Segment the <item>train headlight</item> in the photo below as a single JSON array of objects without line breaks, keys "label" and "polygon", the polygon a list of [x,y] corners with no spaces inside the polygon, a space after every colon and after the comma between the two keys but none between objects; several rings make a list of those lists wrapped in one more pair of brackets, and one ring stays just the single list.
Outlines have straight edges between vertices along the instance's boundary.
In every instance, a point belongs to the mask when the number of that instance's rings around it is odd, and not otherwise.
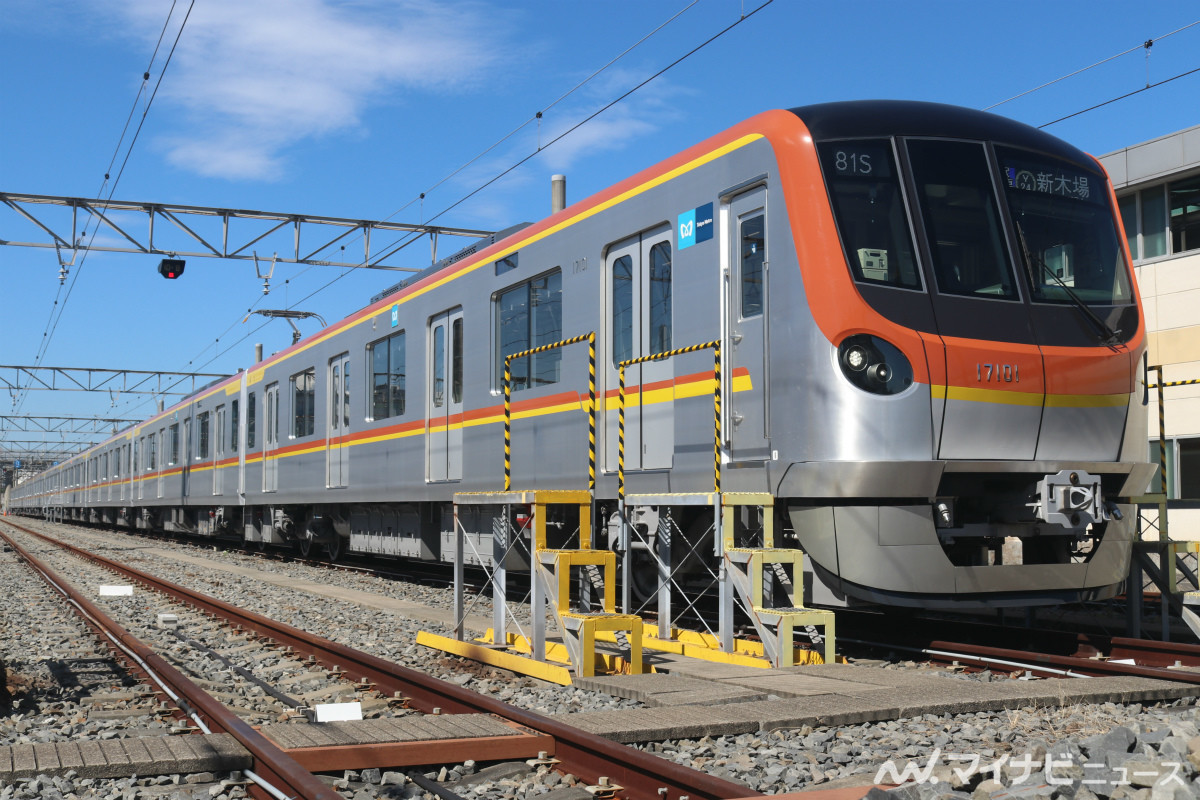
[{"label": "train headlight", "polygon": [[844,365],[854,372],[860,372],[868,366],[869,360],[869,356],[865,348],[860,345],[855,345],[846,349],[843,358]]},{"label": "train headlight", "polygon": [[898,348],[881,338],[860,333],[845,339],[838,348],[838,361],[843,373],[856,387],[872,393],[887,395],[899,393],[912,384],[912,368],[908,360]]}]

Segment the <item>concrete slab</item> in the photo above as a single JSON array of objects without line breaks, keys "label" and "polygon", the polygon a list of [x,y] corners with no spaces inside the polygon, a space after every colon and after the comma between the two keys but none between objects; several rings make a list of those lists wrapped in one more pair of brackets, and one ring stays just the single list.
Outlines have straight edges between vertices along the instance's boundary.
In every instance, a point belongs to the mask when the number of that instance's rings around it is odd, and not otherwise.
[{"label": "concrete slab", "polygon": [[738,687],[731,687],[724,689],[718,685],[705,688],[674,692],[657,692],[646,696],[644,702],[653,707],[688,705],[721,705],[767,699],[769,693]]},{"label": "concrete slab", "polygon": [[55,743],[35,743],[33,746],[35,759],[37,762],[38,773],[49,774],[59,769],[60,764],[57,752],[57,747]]},{"label": "concrete slab", "polygon": [[108,764],[99,741],[83,741],[78,743],[79,752],[84,761],[84,765],[76,770],[81,778],[94,778],[92,779],[107,777],[109,773]]},{"label": "concrete slab", "polygon": [[126,751],[119,739],[113,739],[109,740],[101,740],[99,744],[108,768],[119,768],[123,770],[126,775],[133,774]]},{"label": "concrete slab", "polygon": [[58,756],[60,764],[60,768],[65,772],[72,769],[79,770],[85,763],[83,756],[77,743],[73,742],[65,742],[58,746]]},{"label": "concrete slab", "polygon": [[162,737],[148,737],[143,739],[142,743],[156,763],[168,763],[172,758],[172,752]]},{"label": "concrete slab", "polygon": [[643,702],[649,694],[663,692],[693,691],[712,687],[712,681],[673,673],[655,673],[636,675],[617,675],[575,679],[572,684],[581,689],[599,691],[614,696]]},{"label": "concrete slab", "polygon": [[1054,707],[1083,702],[1150,702],[1200,696],[1200,688],[1164,681],[1122,677],[1079,679],[1051,679],[1027,681],[1002,679],[988,682],[962,679],[932,670],[900,670],[835,664],[803,666],[769,671],[740,668],[717,671],[722,677],[713,681],[712,693],[731,687],[770,693],[773,699],[756,697],[716,704],[702,690],[655,692],[652,687],[691,686],[704,680],[689,672],[683,685],[651,676],[607,677],[596,680],[595,689],[605,685],[625,696],[636,695],[655,709],[576,713],[568,716],[569,723],[622,743],[752,732],[804,726],[859,724],[934,714],[938,715],[1014,709],[1030,706]]},{"label": "concrete slab", "polygon": [[784,674],[767,672],[753,677],[721,680],[721,682],[786,697],[828,694],[846,694],[873,691],[892,691],[895,687],[803,674]]},{"label": "concrete slab", "polygon": [[34,747],[32,744],[20,744],[12,747],[13,776],[17,778],[28,777],[35,777],[37,773],[37,765]]}]

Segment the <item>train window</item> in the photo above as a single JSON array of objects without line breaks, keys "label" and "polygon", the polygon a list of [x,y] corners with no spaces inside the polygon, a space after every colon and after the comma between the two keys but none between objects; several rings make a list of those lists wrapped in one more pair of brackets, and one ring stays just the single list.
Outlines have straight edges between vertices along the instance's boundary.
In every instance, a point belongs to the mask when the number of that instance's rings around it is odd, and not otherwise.
[{"label": "train window", "polygon": [[[496,360],[498,376],[502,376],[505,357],[557,342],[562,339],[562,309],[561,270],[556,270],[501,292],[496,296],[497,344]],[[510,362],[512,390],[518,390],[555,383],[560,380],[561,364],[561,349],[554,349],[521,357]]]},{"label": "train window", "polygon": [[922,285],[915,256],[915,250],[890,143],[886,140],[859,140],[827,143],[819,146],[820,158],[843,247],[854,278],[859,282],[919,290]]},{"label": "train window", "polygon": [[197,460],[203,460],[210,457],[209,449],[210,427],[210,412],[204,411],[197,414]]},{"label": "train window", "polygon": [[925,140],[909,140],[908,149],[929,243],[938,290],[944,294],[989,298],[1017,299],[1015,284],[1003,241],[999,211],[984,148],[980,143]]},{"label": "train window", "polygon": [[997,148],[1008,203],[1035,302],[1073,303],[1077,298],[1089,303],[1112,305],[1132,302],[1132,290],[1119,235],[1108,202],[1106,181],[1101,175],[1072,164],[1007,148]]},{"label": "train window", "polygon": [[741,220],[740,228],[741,313],[743,318],[761,315],[763,311],[762,276],[765,253],[764,215],[760,214]]},{"label": "train window", "polygon": [[633,285],[632,258],[628,255],[622,255],[613,262],[612,274],[613,336],[612,348],[614,365],[633,358]]},{"label": "train window", "polygon": [[157,467],[157,435],[152,432],[148,438],[148,462],[147,467],[148,471],[154,471]]},{"label": "train window", "polygon": [[168,463],[173,466],[178,463],[179,453],[179,426],[176,422],[169,427],[169,440]]},{"label": "train window", "polygon": [[247,398],[247,417],[246,421],[247,429],[247,450],[251,450],[255,448],[256,444],[256,396],[254,392],[249,392]]},{"label": "train window", "polygon": [[660,242],[652,246],[650,253],[649,295],[650,353],[666,352],[672,349],[672,264],[671,245],[667,242]]},{"label": "train window", "polygon": [[433,375],[432,386],[434,407],[441,408],[445,401],[444,395],[445,373],[445,325],[437,325],[434,329],[433,356]]},{"label": "train window", "polygon": [[312,435],[315,429],[315,368],[311,368],[295,375],[290,378],[293,419],[291,435],[296,438]]},{"label": "train window", "polygon": [[494,262],[495,274],[498,276],[507,272],[514,270],[518,267],[518,253],[516,252]]},{"label": "train window", "polygon": [[231,401],[230,446],[230,450],[235,453],[238,451],[239,443],[239,399],[234,399]]},{"label": "train window", "polygon": [[406,370],[406,331],[401,331],[369,345],[369,355],[371,379],[372,418],[377,420],[405,414]]},{"label": "train window", "polygon": [[266,419],[265,435],[267,446],[275,446],[279,440],[279,415],[278,402],[279,388],[277,382],[267,386],[265,391],[264,404]]},{"label": "train window", "polygon": [[463,361],[464,357],[463,346],[463,319],[459,317],[453,320],[451,331],[451,378],[452,402],[457,404],[462,402],[463,386]]}]

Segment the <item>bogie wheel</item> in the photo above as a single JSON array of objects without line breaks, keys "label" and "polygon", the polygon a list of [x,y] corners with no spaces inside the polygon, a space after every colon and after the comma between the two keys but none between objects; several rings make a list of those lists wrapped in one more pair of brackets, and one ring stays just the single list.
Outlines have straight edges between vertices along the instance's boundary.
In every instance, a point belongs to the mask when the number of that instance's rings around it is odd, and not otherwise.
[{"label": "bogie wheel", "polygon": [[301,536],[296,542],[296,549],[303,558],[310,558],[313,548],[313,540],[306,536]]},{"label": "bogie wheel", "polygon": [[335,534],[330,541],[326,543],[325,548],[330,562],[336,562],[340,560],[345,553],[346,547],[346,540],[339,535]]}]

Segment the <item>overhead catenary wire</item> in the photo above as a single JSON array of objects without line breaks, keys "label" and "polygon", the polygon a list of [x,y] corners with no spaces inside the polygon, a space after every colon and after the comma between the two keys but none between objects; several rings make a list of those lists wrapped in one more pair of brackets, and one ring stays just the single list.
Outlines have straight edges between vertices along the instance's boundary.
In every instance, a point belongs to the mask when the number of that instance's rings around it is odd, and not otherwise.
[{"label": "overhead catenary wire", "polygon": [[[581,127],[726,34],[774,2],[774,0],[766,0],[749,12],[741,14],[738,19],[590,114],[586,117],[438,212],[427,221],[437,219],[532,159],[547,148],[568,136]],[[692,2],[581,82],[573,89],[565,93],[545,108],[553,107],[647,39],[693,6]],[[270,323],[266,321],[195,367],[202,369],[246,341]],[[339,274],[286,308],[292,309],[306,302],[327,289],[351,273],[354,269],[348,268]],[[431,188],[435,188],[528,125],[527,121],[479,155]],[[385,247],[386,253],[373,259],[377,261],[394,253],[411,243],[418,234],[412,234]],[[142,399],[129,408],[135,409],[149,401]],[[293,277],[299,277],[313,267],[309,266]],[[411,204],[415,199],[389,217]],[[169,389],[179,384],[177,380]],[[363,265],[369,263],[364,259]]]},{"label": "overhead catenary wire", "polygon": [[1200,24],[1200,21],[1196,21],[1165,34],[1147,40],[1142,43],[1109,57],[1023,92],[983,108],[986,111],[990,110],[1053,85],[1138,50],[1146,50],[1147,54],[1155,42],[1162,40]]},{"label": "overhead catenary wire", "polygon": [[[41,365],[81,273],[92,243],[99,230],[99,221],[89,237],[89,247],[85,249],[64,296],[61,284],[51,309],[51,313],[34,361],[36,367]],[[143,111],[141,119],[125,153],[122,163],[105,199],[98,202],[111,201],[132,153],[154,100],[161,85],[196,1],[191,0],[156,83]],[[134,102],[134,110],[145,89],[145,85],[161,44],[163,36],[175,9],[174,1],[147,69],[143,74],[143,83]],[[112,167],[128,127],[128,119],[106,174],[98,195],[103,195],[103,186],[108,182]],[[27,390],[14,400],[14,409],[19,411],[28,394]]]},{"label": "overhead catenary wire", "polygon": [[[564,138],[690,57],[743,23],[774,2],[774,0],[766,0],[763,3],[713,35],[647,78],[609,102],[546,143],[494,176],[429,218],[429,222],[434,221],[526,163],[538,155],[545,149]],[[384,248],[384,253],[373,260],[377,262],[400,250],[411,241],[411,237],[406,237]]]},{"label": "overhead catenary wire", "polygon": [[472,158],[433,184],[403,206],[383,219],[389,220],[409,207],[413,204],[424,200],[426,196],[496,149],[531,124],[540,121],[546,112],[553,108],[580,89],[681,16],[697,4],[700,0],[694,0],[627,48],[581,81]]},{"label": "overhead catenary wire", "polygon": [[1195,73],[1200,72],[1200,67],[1188,71],[1127,93],[1043,124],[1037,128],[1044,128],[1081,115],[1127,98],[1140,93],[1163,85]]}]

